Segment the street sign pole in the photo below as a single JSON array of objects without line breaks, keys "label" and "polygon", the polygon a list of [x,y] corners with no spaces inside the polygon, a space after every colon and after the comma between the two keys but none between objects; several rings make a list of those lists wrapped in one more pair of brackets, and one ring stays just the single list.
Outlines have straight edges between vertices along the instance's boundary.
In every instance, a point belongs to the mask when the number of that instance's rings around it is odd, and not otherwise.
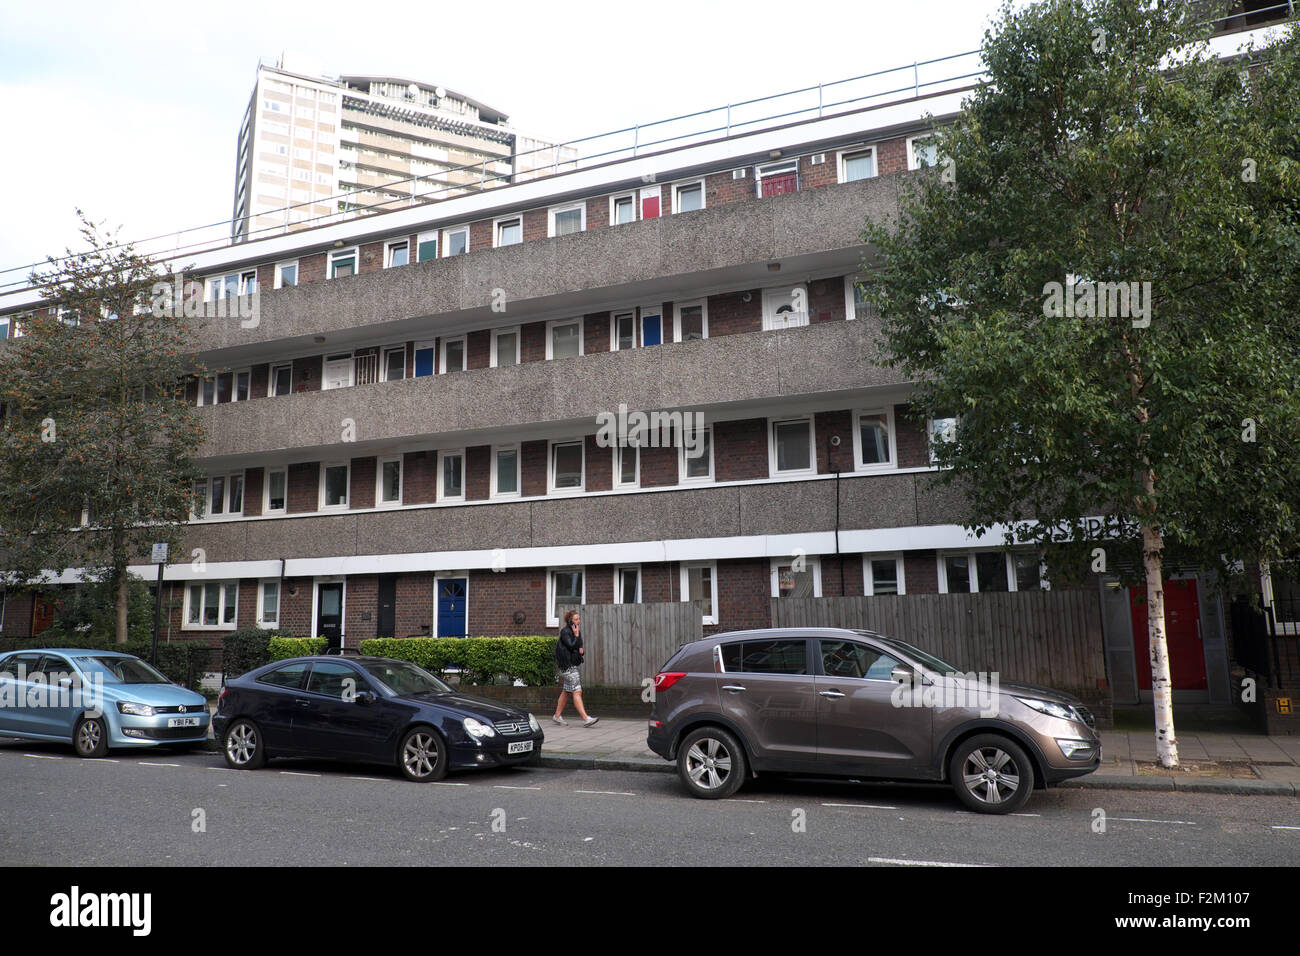
[{"label": "street sign pole", "polygon": [[155,667],[157,666],[158,643],[160,627],[163,575],[168,553],[168,547],[166,543],[154,543],[150,560],[158,565],[158,570],[155,600],[155,611],[153,631],[151,659],[150,663]]}]

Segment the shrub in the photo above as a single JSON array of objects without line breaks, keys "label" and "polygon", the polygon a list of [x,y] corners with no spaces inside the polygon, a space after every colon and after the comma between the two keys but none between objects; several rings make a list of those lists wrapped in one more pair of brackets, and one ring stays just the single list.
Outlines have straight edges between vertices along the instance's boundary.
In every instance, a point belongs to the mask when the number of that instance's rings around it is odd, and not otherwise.
[{"label": "shrub", "polygon": [[271,635],[268,640],[269,661],[277,661],[295,657],[317,655],[323,653],[328,646],[328,639],[324,637],[310,638],[297,638]]},{"label": "shrub", "polygon": [[271,662],[270,639],[274,637],[289,637],[278,632],[255,627],[246,627],[231,632],[222,636],[223,657],[222,667],[224,678],[229,679]]},{"label": "shrub", "polygon": [[462,673],[462,683],[491,683],[499,676],[511,681],[518,679],[531,686],[542,686],[552,683],[555,677],[554,650],[557,638],[548,636],[506,637],[372,639],[361,642],[360,653],[409,661],[441,676],[450,668],[459,668]]}]

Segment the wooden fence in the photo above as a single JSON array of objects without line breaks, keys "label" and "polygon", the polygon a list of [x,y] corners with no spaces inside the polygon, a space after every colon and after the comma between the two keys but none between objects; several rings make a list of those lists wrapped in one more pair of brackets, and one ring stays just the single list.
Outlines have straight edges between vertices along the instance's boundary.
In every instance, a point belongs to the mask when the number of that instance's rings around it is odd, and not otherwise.
[{"label": "wooden fence", "polygon": [[911,643],[966,671],[998,672],[1000,679],[1035,683],[1089,697],[1095,696],[1106,676],[1101,617],[1097,594],[1089,590],[1032,591],[1003,593],[895,595],[891,596],[771,599],[771,620],[774,627],[843,627],[867,629]]},{"label": "wooden fence", "polygon": [[594,685],[641,686],[644,679],[653,677],[681,644],[702,639],[702,602],[667,602],[663,603],[584,605],[579,607],[585,653],[582,675],[583,683]]}]

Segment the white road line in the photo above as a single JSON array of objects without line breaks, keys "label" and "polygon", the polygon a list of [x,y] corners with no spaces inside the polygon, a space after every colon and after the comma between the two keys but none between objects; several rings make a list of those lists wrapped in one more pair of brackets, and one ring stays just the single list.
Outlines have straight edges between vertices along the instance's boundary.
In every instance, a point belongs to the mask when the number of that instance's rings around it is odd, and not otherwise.
[{"label": "white road line", "polygon": [[731,798],[729,802],[739,802],[759,804],[765,804],[769,801],[763,800],[736,798]]},{"label": "white road line", "polygon": [[453,786],[463,787],[468,785],[467,783],[457,782],[432,781],[432,785]]},{"label": "white road line", "polygon": [[212,771],[233,772],[240,773],[238,772],[243,772],[234,768],[226,767],[216,767],[210,766],[203,769]]},{"label": "white road line", "polygon": [[345,779],[350,779],[377,782],[391,782],[388,778],[378,778],[366,776],[346,776]]},{"label": "white road line", "polygon": [[945,867],[972,868],[987,867],[989,864],[979,864],[933,861],[927,861],[892,858],[869,857],[868,862],[878,863],[902,866]]},{"label": "white road line", "polygon": [[522,786],[494,785],[494,789],[521,790],[541,791],[542,787]]},{"label": "white road line", "polygon": [[1300,826],[1274,825],[1270,827],[1271,829],[1286,830],[1300,830]]},{"label": "white road line", "polygon": [[577,790],[573,793],[590,794],[615,795],[626,795],[631,796],[636,794],[630,792],[608,791]]},{"label": "white road line", "polygon": [[169,767],[180,767],[180,764],[142,761],[137,761],[137,765],[144,766]]},{"label": "white road line", "polygon": [[298,772],[292,771],[282,771],[284,770],[278,772],[283,775],[293,775],[313,777],[321,777],[319,773]]},{"label": "white road line", "polygon": [[56,755],[47,755],[27,753],[23,755],[29,757],[36,759],[52,759],[59,760],[64,759],[60,756]]},{"label": "white road line", "polygon": [[822,806],[829,807],[861,808],[872,809],[897,810],[897,807],[891,806],[873,805],[838,803],[823,803]]},{"label": "white road line", "polygon": [[1115,821],[1129,822],[1150,823],[1177,825],[1198,825],[1195,821],[1166,820],[1139,818],[1124,818],[1112,817],[1108,819]]}]

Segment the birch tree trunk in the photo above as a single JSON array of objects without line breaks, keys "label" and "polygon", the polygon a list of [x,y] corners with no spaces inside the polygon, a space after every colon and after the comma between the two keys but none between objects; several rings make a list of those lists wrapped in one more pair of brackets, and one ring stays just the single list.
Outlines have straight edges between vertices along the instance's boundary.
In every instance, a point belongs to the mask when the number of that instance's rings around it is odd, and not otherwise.
[{"label": "birch tree trunk", "polygon": [[[1162,766],[1167,768],[1178,767],[1179,761],[1172,709],[1172,687],[1165,624],[1162,557],[1163,539],[1158,529],[1150,524],[1143,527],[1144,566],[1147,588],[1147,619],[1157,758]],[[1148,471],[1146,481],[1149,486],[1154,482]]]},{"label": "birch tree trunk", "polygon": [[116,642],[124,645],[128,639],[128,612],[129,582],[127,570],[123,568],[116,572],[116,588],[115,601],[116,623]]}]

